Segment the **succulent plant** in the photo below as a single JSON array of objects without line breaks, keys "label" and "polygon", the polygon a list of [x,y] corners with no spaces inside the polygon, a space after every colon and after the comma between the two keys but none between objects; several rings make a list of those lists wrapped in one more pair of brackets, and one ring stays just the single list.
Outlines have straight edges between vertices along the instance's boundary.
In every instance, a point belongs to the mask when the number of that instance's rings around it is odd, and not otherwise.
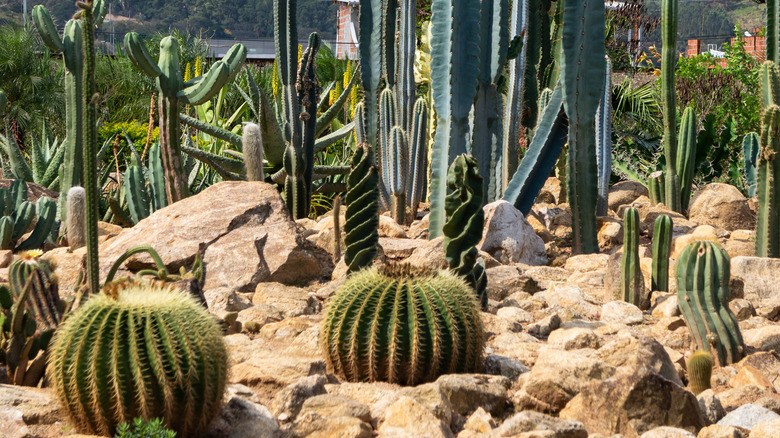
[{"label": "succulent plant", "polygon": [[656,219],[654,226],[652,249],[652,276],[651,281],[652,287],[652,291],[668,291],[669,265],[669,260],[671,256],[673,227],[672,219],[667,215],[659,215]]},{"label": "succulent plant", "polygon": [[681,211],[687,211],[691,195],[691,191],[696,163],[698,124],[698,120],[695,112],[692,107],[688,107],[684,110],[680,127],[676,156],[677,162],[675,167],[678,173],[678,177],[680,181],[680,207]]},{"label": "succulent plant", "polygon": [[711,388],[711,379],[714,363],[713,357],[709,352],[698,350],[692,354],[687,363],[687,367],[691,390],[696,395],[697,395],[706,390]]},{"label": "succulent plant", "polygon": [[608,56],[606,56],[603,93],[600,99],[596,115],[596,147],[598,175],[598,194],[596,210],[597,216],[607,216],[608,212],[609,180],[612,173],[612,63]]},{"label": "succulent plant", "polygon": [[663,144],[666,167],[664,180],[665,184],[664,200],[667,205],[672,211],[681,212],[680,197],[680,180],[677,167],[677,127],[675,77],[675,72],[677,57],[676,42],[677,38],[678,0],[663,0],[661,8],[662,13],[661,22],[662,45],[661,74],[661,79],[663,102],[663,117],[664,129]]},{"label": "succulent plant", "polygon": [[744,136],[743,145],[743,151],[745,174],[748,196],[752,198],[757,195],[758,175],[758,160],[760,148],[760,138],[758,133],[752,132]]},{"label": "succulent plant", "polygon": [[624,243],[621,267],[621,287],[623,294],[623,300],[641,308],[644,307],[644,281],[640,266],[639,253],[639,215],[637,209],[633,207],[630,207],[625,209],[623,226],[624,230]]},{"label": "succulent plant", "polygon": [[162,161],[162,153],[159,143],[155,143],[149,149],[149,164],[147,168],[142,165],[137,155],[132,156],[130,165],[125,172],[125,197],[132,223],[137,223],[149,216],[153,212],[168,205],[165,187],[164,167]]},{"label": "succulent plant", "polygon": [[263,146],[262,139],[262,135],[259,125],[252,123],[248,123],[244,126],[242,138],[242,149],[247,178],[250,181],[264,181]]},{"label": "succulent plant", "polygon": [[714,354],[720,366],[738,362],[741,358],[744,345],[736,318],[728,307],[729,293],[730,267],[729,257],[725,250],[713,242],[705,241],[696,241],[685,247],[677,259],[675,269],[678,293],[678,304],[684,318],[699,349]]},{"label": "succulent plant", "polygon": [[115,295],[96,294],[66,319],[54,337],[49,362],[49,380],[65,409],[79,430],[94,434],[113,434],[120,423],[132,421],[136,417],[150,418],[161,417],[168,426],[182,436],[191,436],[202,432],[220,411],[227,379],[227,351],[217,322],[208,312],[185,293],[173,289],[145,286],[133,286],[116,291]]},{"label": "succulent plant", "polygon": [[344,260],[348,268],[348,272],[352,273],[370,266],[377,252],[379,217],[379,178],[372,151],[369,145],[364,143],[359,145],[353,157],[352,170],[348,178],[348,187],[345,199],[346,207],[344,229],[346,234]]},{"label": "succulent plant", "polygon": [[[47,197],[40,197],[35,205],[27,200],[27,183],[17,179],[12,182],[9,189],[0,189],[0,245],[0,249],[28,250],[40,248],[46,240],[51,238],[58,227],[56,222],[57,206],[53,200]],[[24,240],[19,240],[30,228],[35,219],[35,226],[29,236]]]},{"label": "succulent plant", "polygon": [[414,268],[408,265],[389,265],[380,269],[370,268],[352,275],[331,300],[322,328],[321,342],[328,369],[350,381],[384,381],[406,385],[414,385],[436,379],[439,375],[457,372],[477,372],[481,369],[484,344],[484,337],[478,304],[471,288],[460,277],[445,271],[438,273]]},{"label": "succulent plant", "polygon": [[780,200],[780,191],[775,186],[780,177],[780,131],[780,108],[777,95],[780,91],[780,74],[777,65],[768,60],[762,66],[760,78],[761,82],[762,98],[764,108],[761,135],[761,149],[758,155],[758,179],[757,184],[758,206],[756,240],[756,255],[760,257],[780,257]]}]

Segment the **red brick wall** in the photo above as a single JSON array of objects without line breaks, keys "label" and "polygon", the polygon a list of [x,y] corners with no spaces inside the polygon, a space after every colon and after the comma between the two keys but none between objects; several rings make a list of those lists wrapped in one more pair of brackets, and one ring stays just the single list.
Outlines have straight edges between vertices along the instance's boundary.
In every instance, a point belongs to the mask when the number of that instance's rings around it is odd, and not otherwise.
[{"label": "red brick wall", "polygon": [[[752,37],[742,37],[745,49],[747,53],[755,57],[760,61],[764,61],[766,58],[766,41],[765,37],[759,36],[754,36]],[[702,53],[702,41],[697,39],[688,40],[687,53],[685,54],[689,57],[696,56]],[[725,66],[727,62],[724,58],[718,61],[721,66]],[[731,44],[735,44],[736,38],[731,38]],[[757,29],[752,33],[757,34],[760,29]]]},{"label": "red brick wall", "polygon": [[351,30],[353,22],[356,30],[358,21],[357,13],[358,11],[357,7],[346,3],[339,3],[336,52],[337,59],[357,59],[357,45],[352,40]]}]

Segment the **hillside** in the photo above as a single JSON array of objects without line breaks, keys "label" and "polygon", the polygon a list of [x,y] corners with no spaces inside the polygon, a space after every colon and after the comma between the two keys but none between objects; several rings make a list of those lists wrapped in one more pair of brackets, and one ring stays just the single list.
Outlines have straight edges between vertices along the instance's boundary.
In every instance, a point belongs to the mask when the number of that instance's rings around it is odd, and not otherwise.
[{"label": "hillside", "polygon": [[[110,0],[111,12],[120,19],[114,22],[114,29],[120,33],[131,30],[147,33],[166,30],[172,27],[196,33],[202,31],[205,36],[220,38],[248,38],[273,37],[273,19],[272,10],[273,0]],[[337,6],[327,0],[298,0],[298,27],[301,38],[305,38],[310,32],[317,31],[325,38],[335,38]],[[51,0],[28,0],[28,9],[39,3],[45,4],[57,22],[61,24],[71,17],[75,10],[73,1]],[[21,21],[21,0],[0,0],[0,19]]]}]

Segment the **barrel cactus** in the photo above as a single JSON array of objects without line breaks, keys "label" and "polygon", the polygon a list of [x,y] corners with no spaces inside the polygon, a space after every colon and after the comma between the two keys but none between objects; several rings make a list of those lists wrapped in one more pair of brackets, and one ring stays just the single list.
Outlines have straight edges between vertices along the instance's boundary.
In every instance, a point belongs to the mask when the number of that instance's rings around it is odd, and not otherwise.
[{"label": "barrel cactus", "polygon": [[49,362],[49,380],[66,411],[79,429],[92,434],[113,434],[119,424],[141,417],[148,419],[159,417],[181,436],[193,436],[203,431],[213,418],[220,412],[227,377],[227,351],[217,322],[204,308],[183,292],[167,288],[144,285],[132,285],[124,289],[112,289],[115,293],[95,295],[67,319],[54,336]]},{"label": "barrel cactus", "polygon": [[709,352],[698,350],[689,359],[687,365],[688,372],[691,390],[696,395],[712,387],[710,382],[714,364],[713,356]]},{"label": "barrel cactus", "polygon": [[481,366],[484,338],[478,303],[472,290],[461,277],[445,271],[438,272],[415,268],[408,265],[389,265],[378,269],[374,268],[363,270],[352,275],[332,299],[322,329],[321,342],[328,369],[350,381],[383,381],[408,385],[413,385],[434,380],[441,374],[460,372],[477,372]]}]

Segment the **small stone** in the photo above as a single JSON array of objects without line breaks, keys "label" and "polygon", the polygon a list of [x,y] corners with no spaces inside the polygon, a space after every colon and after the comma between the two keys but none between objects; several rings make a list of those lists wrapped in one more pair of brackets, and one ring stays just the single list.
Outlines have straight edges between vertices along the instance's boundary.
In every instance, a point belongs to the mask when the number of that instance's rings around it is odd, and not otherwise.
[{"label": "small stone", "polygon": [[561,348],[565,350],[571,350],[585,348],[589,348],[596,349],[600,348],[603,343],[603,339],[592,330],[585,328],[574,327],[574,328],[563,329],[556,330],[551,333],[548,339],[548,344],[557,348]]},{"label": "small stone", "polygon": [[507,377],[478,374],[451,374],[439,377],[435,382],[439,387],[447,400],[451,403],[453,410],[461,415],[466,416],[472,413],[478,406],[495,415],[502,415],[509,402],[509,397],[507,391],[512,384]]},{"label": "small stone", "polygon": [[762,351],[774,351],[780,354],[780,325],[768,325],[761,328],[749,330],[746,330],[742,332],[745,344],[746,345]]},{"label": "small stone", "polygon": [[760,406],[750,404],[746,404],[731,412],[717,422],[718,425],[739,427],[748,430],[750,430],[759,423],[780,420],[780,415]]},{"label": "small stone", "polygon": [[466,420],[463,429],[479,433],[489,433],[496,427],[496,423],[490,414],[480,407]]},{"label": "small stone", "polygon": [[530,334],[539,338],[545,338],[549,336],[552,331],[560,327],[561,319],[556,312],[555,313],[539,321],[528,326],[527,331]]},{"label": "small stone", "polygon": [[529,434],[528,437],[539,436],[553,438],[588,438],[588,433],[581,422],[561,419],[537,412],[531,411],[524,411],[514,415],[505,421],[496,431],[496,436],[501,437],[515,437],[528,432],[543,432],[540,434]]},{"label": "small stone", "polygon": [[756,315],[756,311],[752,303],[745,299],[736,298],[736,299],[731,300],[728,304],[729,309],[732,311],[737,318],[738,321],[742,321],[750,318]]},{"label": "small stone", "polygon": [[712,389],[707,389],[696,396],[702,413],[706,419],[708,424],[715,424],[726,415],[726,413],[718,397],[717,397]]},{"label": "small stone", "polygon": [[662,426],[650,430],[642,434],[639,438],[696,438],[696,435],[686,430],[666,426]]},{"label": "small stone", "polygon": [[774,388],[772,383],[764,373],[750,365],[747,364],[742,366],[737,374],[729,381],[729,385],[733,387],[737,387],[750,385],[754,385],[761,388],[773,390]]},{"label": "small stone", "polygon": [[411,437],[413,436],[423,438],[448,438],[453,437],[452,431],[446,425],[423,406],[409,397],[401,397],[386,409],[384,421],[378,430],[379,436],[384,437]]},{"label": "small stone", "polygon": [[372,430],[371,425],[357,418],[348,416],[330,417],[323,417],[313,412],[309,412],[304,415],[300,416],[292,426],[286,436],[289,438],[372,438]]},{"label": "small stone", "polygon": [[324,386],[327,380],[323,375],[314,375],[302,379],[284,388],[276,394],[272,404],[272,410],[277,417],[282,421],[290,421],[294,420],[300,411],[307,398],[326,393]]},{"label": "small stone", "polygon": [[651,310],[652,315],[659,318],[670,317],[675,317],[680,315],[677,296],[676,294],[657,292],[653,292],[655,303]]},{"label": "small stone", "polygon": [[740,429],[732,426],[722,426],[715,424],[708,426],[699,431],[697,438],[748,438]]},{"label": "small stone", "polygon": [[499,375],[506,377],[514,382],[522,375],[527,373],[531,370],[520,361],[514,358],[502,356],[494,354],[488,354],[485,358],[484,364],[486,374]]},{"label": "small stone", "polygon": [[642,311],[639,308],[632,304],[624,301],[613,301],[603,305],[601,309],[601,321],[608,323],[621,323],[629,325],[641,324],[644,320]]},{"label": "small stone", "polygon": [[484,209],[485,215],[483,237],[478,245],[479,249],[488,253],[503,264],[516,263],[523,263],[531,265],[543,265],[547,263],[547,256],[543,241],[535,232],[522,213],[507,201],[501,200],[486,205]]},{"label": "small stone", "polygon": [[363,404],[353,400],[335,395],[329,394],[320,394],[307,399],[303,403],[299,415],[304,415],[308,412],[313,412],[324,417],[336,417],[345,416],[357,418],[369,424],[372,418],[369,407]]},{"label": "small stone", "polygon": [[506,321],[511,328],[510,330],[518,332],[522,331],[522,324],[532,322],[534,319],[532,314],[518,307],[502,307],[496,312],[496,316]]}]

